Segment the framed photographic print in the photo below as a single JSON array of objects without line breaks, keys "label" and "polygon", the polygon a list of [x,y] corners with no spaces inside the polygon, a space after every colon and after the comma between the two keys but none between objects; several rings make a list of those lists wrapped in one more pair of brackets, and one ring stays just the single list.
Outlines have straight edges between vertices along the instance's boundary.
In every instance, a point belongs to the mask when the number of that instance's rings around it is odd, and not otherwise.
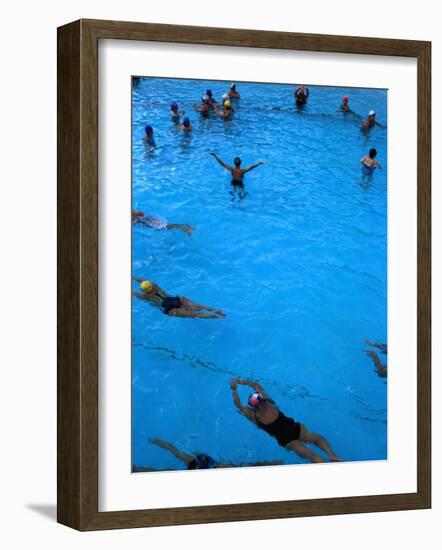
[{"label": "framed photographic print", "polygon": [[58,29],[58,521],[79,530],[91,530],[427,508],[431,506],[430,443],[430,270],[431,46],[426,42],[88,20],[79,20]]}]

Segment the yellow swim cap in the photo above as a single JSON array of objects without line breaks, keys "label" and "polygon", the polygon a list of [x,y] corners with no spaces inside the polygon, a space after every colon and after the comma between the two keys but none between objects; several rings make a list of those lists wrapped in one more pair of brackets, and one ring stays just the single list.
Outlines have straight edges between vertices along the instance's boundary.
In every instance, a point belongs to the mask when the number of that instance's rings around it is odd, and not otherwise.
[{"label": "yellow swim cap", "polygon": [[225,105],[228,109],[229,108],[231,107],[231,103],[230,100],[226,100],[224,103],[224,107]]},{"label": "yellow swim cap", "polygon": [[145,280],[141,282],[140,287],[143,292],[147,293],[151,291],[153,287],[153,284],[149,281]]}]

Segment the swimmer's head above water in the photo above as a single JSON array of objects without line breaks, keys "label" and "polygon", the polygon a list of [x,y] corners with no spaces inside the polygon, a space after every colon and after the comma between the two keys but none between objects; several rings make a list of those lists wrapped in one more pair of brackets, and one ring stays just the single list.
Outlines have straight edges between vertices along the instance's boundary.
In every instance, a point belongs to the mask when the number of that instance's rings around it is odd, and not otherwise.
[{"label": "swimmer's head above water", "polygon": [[236,92],[236,84],[234,83],[233,82],[230,86],[230,90],[234,92],[235,90]]},{"label": "swimmer's head above water", "polygon": [[368,117],[375,117],[376,115],[375,111],[374,110],[370,110],[368,114]]},{"label": "swimmer's head above water", "polygon": [[190,127],[190,119],[187,117],[186,116],[183,120],[183,126],[187,128]]},{"label": "swimmer's head above water", "polygon": [[147,280],[143,280],[140,285],[140,289],[145,293],[147,294],[150,293],[153,288],[153,284],[149,281]]},{"label": "swimmer's head above water", "polygon": [[211,90],[209,88],[206,92],[206,95],[208,96],[209,100],[212,96],[213,95]]},{"label": "swimmer's head above water", "polygon": [[147,136],[152,136],[153,134],[153,127],[150,125],[146,125],[145,128],[145,132]]},{"label": "swimmer's head above water", "polygon": [[178,108],[178,104],[174,101],[173,101],[170,106],[171,111],[176,112],[177,112]]},{"label": "swimmer's head above water", "polygon": [[377,154],[377,150],[375,148],[371,148],[369,151],[369,156],[372,160],[373,159],[375,158]]},{"label": "swimmer's head above water", "polygon": [[344,104],[348,103],[349,99],[349,98],[348,96],[344,96],[343,98],[343,102]]},{"label": "swimmer's head above water", "polygon": [[241,164],[241,160],[240,157],[235,157],[233,160],[235,167],[239,168]]},{"label": "swimmer's head above water", "polygon": [[228,109],[231,109],[231,104],[230,99],[226,99],[224,102],[224,107]]}]

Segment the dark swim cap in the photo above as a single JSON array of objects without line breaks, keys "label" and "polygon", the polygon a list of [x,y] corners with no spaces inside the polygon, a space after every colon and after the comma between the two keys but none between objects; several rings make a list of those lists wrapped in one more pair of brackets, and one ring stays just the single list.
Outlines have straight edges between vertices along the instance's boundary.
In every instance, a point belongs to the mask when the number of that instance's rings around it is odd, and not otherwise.
[{"label": "dark swim cap", "polygon": [[373,159],[374,159],[377,154],[377,150],[375,148],[371,148],[369,152],[369,157]]},{"label": "dark swim cap", "polygon": [[190,121],[188,117],[185,117],[183,120],[183,125],[187,127],[190,126]]},{"label": "dark swim cap", "polygon": [[178,104],[174,101],[170,104],[172,105],[170,106],[172,110],[176,109],[178,108]]},{"label": "dark swim cap", "polygon": [[233,161],[235,165],[235,166],[239,166],[241,164],[241,160],[240,157],[235,157]]},{"label": "dark swim cap", "polygon": [[145,128],[146,135],[147,134],[151,132],[153,132],[153,127],[151,125],[147,125]]},{"label": "dark swim cap", "polygon": [[209,98],[213,96],[211,95],[213,95],[211,90],[209,88],[206,92],[206,95],[210,97]]}]

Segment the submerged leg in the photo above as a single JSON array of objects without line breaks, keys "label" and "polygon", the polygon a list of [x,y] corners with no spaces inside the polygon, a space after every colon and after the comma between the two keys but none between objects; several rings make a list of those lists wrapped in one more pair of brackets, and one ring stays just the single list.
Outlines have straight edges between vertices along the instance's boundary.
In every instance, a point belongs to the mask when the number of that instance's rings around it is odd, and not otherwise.
[{"label": "submerged leg", "polygon": [[320,456],[316,454],[308,448],[299,440],[296,440],[291,442],[285,447],[287,450],[291,450],[295,452],[299,457],[307,459],[314,463],[318,463],[325,462],[325,459]]},{"label": "submerged leg", "polygon": [[301,427],[300,440],[305,442],[312,443],[318,447],[322,450],[327,454],[331,461],[336,462],[342,461],[334,452],[326,439],[322,436],[318,434],[311,432],[302,424]]}]

